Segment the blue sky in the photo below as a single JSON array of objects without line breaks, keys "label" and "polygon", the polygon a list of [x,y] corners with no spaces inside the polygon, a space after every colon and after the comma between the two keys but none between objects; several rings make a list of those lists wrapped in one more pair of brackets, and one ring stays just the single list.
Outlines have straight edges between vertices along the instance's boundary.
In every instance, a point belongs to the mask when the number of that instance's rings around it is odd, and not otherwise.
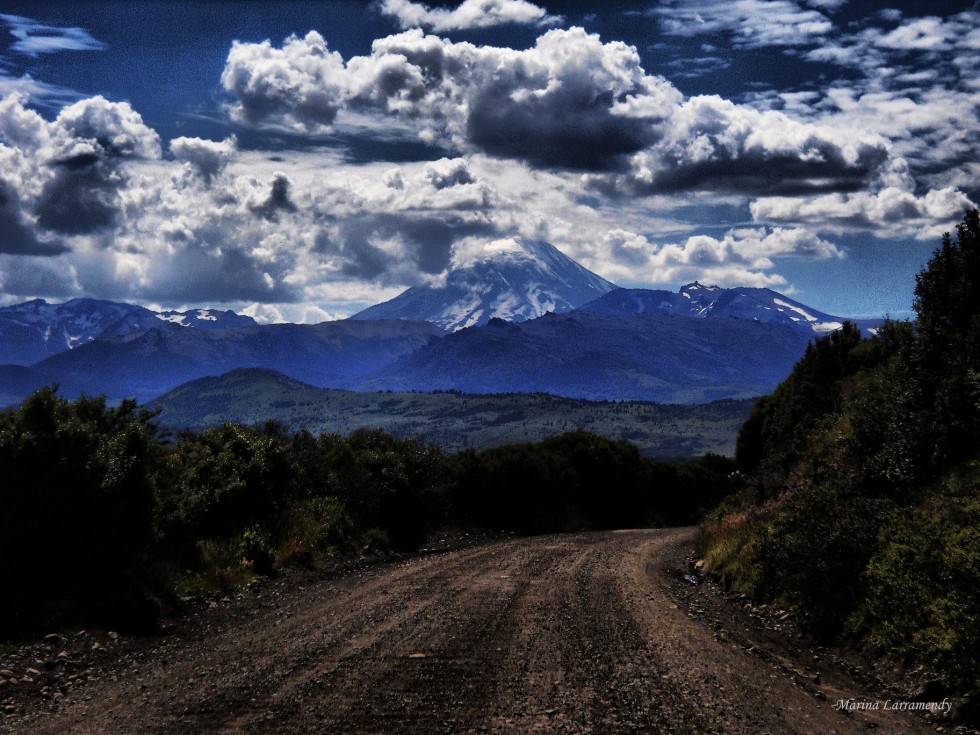
[{"label": "blue sky", "polygon": [[671,288],[693,280],[724,285],[770,286],[825,311],[842,315],[909,314],[915,275],[946,232],[979,200],[980,14],[971,2],[864,2],[841,0],[675,0],[671,2],[535,3],[524,0],[325,2],[34,2],[4,2],[0,24],[0,296],[5,304],[36,297],[60,300],[83,295],[171,307],[226,306],[269,320],[317,321],[351,313],[418,283],[439,283],[455,254],[511,237],[542,238],[620,285]]}]

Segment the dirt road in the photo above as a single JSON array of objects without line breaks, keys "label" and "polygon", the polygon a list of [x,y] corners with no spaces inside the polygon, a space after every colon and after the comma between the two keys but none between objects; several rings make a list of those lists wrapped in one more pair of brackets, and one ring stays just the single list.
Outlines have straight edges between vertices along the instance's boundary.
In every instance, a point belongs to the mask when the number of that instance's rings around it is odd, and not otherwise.
[{"label": "dirt road", "polygon": [[926,733],[936,728],[917,713],[886,711],[840,712],[834,706],[839,699],[882,700],[886,697],[865,691],[849,674],[804,647],[782,646],[771,629],[754,625],[746,611],[681,579],[690,553],[691,530],[600,533],[517,539],[369,568],[338,579],[313,580],[299,588],[268,583],[199,614],[162,638],[111,654],[90,670],[86,683],[0,719],[0,731],[40,733],[354,733],[436,735],[443,733],[621,733],[821,735],[825,733]]}]

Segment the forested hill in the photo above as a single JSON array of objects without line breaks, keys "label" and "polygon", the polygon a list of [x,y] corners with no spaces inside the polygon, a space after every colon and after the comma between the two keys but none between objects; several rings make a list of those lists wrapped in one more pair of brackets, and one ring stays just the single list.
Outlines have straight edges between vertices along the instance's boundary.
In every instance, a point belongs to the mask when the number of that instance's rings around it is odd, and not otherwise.
[{"label": "forested hill", "polygon": [[751,411],[753,399],[723,400],[707,404],[677,405],[642,402],[587,401],[544,394],[506,394],[472,395],[455,392],[417,393],[366,393],[312,387],[268,369],[239,369],[220,376],[203,378],[184,384],[148,404],[149,409],[159,411],[158,422],[173,429],[204,429],[227,421],[253,426],[272,420],[296,431],[304,429],[316,435],[322,432],[348,435],[356,430],[382,428],[396,438],[420,438],[451,452],[469,448],[480,450],[507,443],[535,441],[579,429],[609,438],[628,440],[646,457],[692,457],[710,453],[733,456],[738,430]]}]

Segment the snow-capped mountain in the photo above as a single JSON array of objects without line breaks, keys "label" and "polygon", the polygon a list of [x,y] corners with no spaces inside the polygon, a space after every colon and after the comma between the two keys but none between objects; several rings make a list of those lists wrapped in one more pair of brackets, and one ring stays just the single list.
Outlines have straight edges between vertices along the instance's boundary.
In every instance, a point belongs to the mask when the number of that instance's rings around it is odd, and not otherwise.
[{"label": "snow-capped mountain", "polygon": [[254,319],[228,311],[196,310],[184,312],[169,311],[160,313],[140,306],[95,299],[81,298],[62,303],[48,303],[40,298],[20,304],[0,308],[0,364],[30,365],[42,359],[96,340],[140,332],[170,324],[201,329],[221,329],[239,326],[255,326]]},{"label": "snow-capped mountain", "polygon": [[560,313],[569,311],[614,289],[615,285],[588,270],[544,241],[509,238],[495,242],[473,254],[457,252],[443,285],[414,286],[393,299],[355,314],[351,319],[411,319],[428,321],[450,331],[486,324],[494,317],[514,322],[536,318],[548,312]]},{"label": "snow-capped mountain", "polygon": [[[579,310],[588,313],[616,316],[656,315],[668,314],[689,317],[712,318],[727,317],[751,320],[771,324],[780,324],[818,335],[839,329],[846,319],[811,308],[771,289],[742,287],[727,289],[716,286],[705,286],[695,281],[680,288],[677,293],[659,290],[631,289],[616,289],[583,306]],[[877,320],[850,320],[857,322],[867,333],[877,325]]]}]

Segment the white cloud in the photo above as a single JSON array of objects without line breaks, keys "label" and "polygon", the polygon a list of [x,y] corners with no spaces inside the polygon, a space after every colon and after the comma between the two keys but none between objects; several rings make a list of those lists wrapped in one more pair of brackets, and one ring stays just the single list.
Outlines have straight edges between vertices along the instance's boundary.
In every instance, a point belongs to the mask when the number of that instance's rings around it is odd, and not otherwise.
[{"label": "white cloud", "polygon": [[[772,46],[797,46],[819,42],[833,31],[833,25],[827,17],[817,10],[801,8],[795,0],[673,0],[656,6],[648,12],[659,19],[663,33],[689,37],[727,32],[731,34],[735,47],[752,48]],[[825,9],[842,3],[834,1],[818,1],[807,3]]]},{"label": "white cloud", "polygon": [[43,54],[65,51],[85,51],[102,50],[106,48],[105,44],[91,36],[85,29],[77,27],[63,27],[48,25],[26,17],[0,13],[0,19],[8,25],[11,35],[18,39],[10,48],[15,51],[33,57]]},{"label": "white cloud", "polygon": [[103,231],[115,225],[121,212],[120,194],[127,184],[126,160],[158,158],[160,154],[159,138],[127,103],[112,103],[99,96],[66,106],[51,123],[26,106],[22,96],[15,94],[0,100],[0,159],[4,164],[0,172],[0,217],[9,235],[0,242],[0,251],[19,254],[56,255],[66,250],[65,237]]},{"label": "white cloud", "polygon": [[27,74],[20,77],[14,77],[0,67],[0,98],[5,98],[15,94],[21,98],[46,107],[54,107],[59,108],[64,105],[76,101],[84,96],[74,90],[64,87],[37,80]]},{"label": "white cloud", "polygon": [[237,153],[237,142],[234,136],[220,142],[188,137],[180,137],[173,139],[170,143],[170,150],[175,159],[186,162],[194,173],[199,176],[207,183],[222,172]]},{"label": "white cloud", "polygon": [[251,317],[262,324],[301,323],[312,324],[343,319],[351,315],[354,311],[327,311],[314,304],[266,304],[254,302],[253,303],[238,307],[237,311]]},{"label": "white cloud", "polygon": [[876,34],[873,40],[874,45],[883,48],[907,51],[935,51],[954,44],[961,31],[970,29],[962,29],[960,23],[956,21],[948,22],[941,18],[935,17],[922,17],[910,19],[888,33]]},{"label": "white cloud", "polygon": [[84,145],[94,142],[98,152],[107,156],[131,158],[157,158],[161,155],[160,140],[156,132],[144,124],[141,116],[127,103],[112,103],[99,95],[65,107],[56,118],[54,125],[55,137],[62,136],[66,139],[66,147],[75,146],[84,141]]},{"label": "white cloud", "polygon": [[280,124],[304,130],[312,130],[332,124],[343,101],[344,62],[338,53],[329,51],[323,37],[314,30],[301,39],[291,35],[279,50],[266,41],[259,43],[233,43],[221,79],[225,89],[234,94],[238,102],[234,110],[235,116],[244,122]]},{"label": "white cloud", "polygon": [[382,0],[380,7],[384,14],[392,17],[405,29],[425,27],[437,32],[479,29],[508,24],[516,24],[542,26],[553,25],[561,22],[561,17],[549,15],[544,9],[525,0],[465,0],[453,10],[438,8],[433,9],[422,3],[405,0]]},{"label": "white cloud", "polygon": [[855,128],[823,126],[798,122],[779,112],[758,110],[735,104],[716,96],[700,96],[689,99],[678,107],[663,138],[633,157],[629,173],[589,177],[590,185],[602,190],[644,194],[659,192],[708,190],[748,193],[762,193],[848,190],[861,187],[874,178],[888,158],[886,139]]},{"label": "white cloud", "polygon": [[492,259],[505,254],[512,254],[521,258],[528,257],[525,249],[514,237],[507,237],[487,241],[487,238],[466,238],[455,243],[452,254],[451,267],[456,268],[464,268],[485,260]]},{"label": "white cloud", "polygon": [[645,74],[636,49],[619,42],[605,43],[580,28],[543,33],[532,48],[523,51],[453,42],[414,30],[374,41],[371,55],[350,58],[347,62],[328,50],[319,34],[288,39],[281,50],[267,44],[234,44],[223,77],[225,88],[237,98],[236,117],[249,123],[283,125],[315,132],[333,123],[340,109],[377,115],[390,115],[415,122],[422,140],[453,146],[462,151],[482,150],[497,156],[521,158],[548,165],[603,169],[647,144],[682,97],[665,79]]},{"label": "white cloud", "polygon": [[915,180],[922,185],[938,188],[950,185],[974,187],[976,169],[975,152],[980,144],[980,120],[977,110],[980,105],[980,89],[951,89],[941,82],[931,83],[925,78],[918,81],[899,82],[894,89],[878,83],[834,85],[821,94],[808,94],[798,105],[790,95],[782,95],[782,104],[817,127],[840,130],[874,130],[887,142],[892,160],[902,159],[906,161]]},{"label": "white cloud", "polygon": [[759,199],[749,205],[754,221],[771,223],[780,222],[806,224],[818,227],[825,232],[870,231],[881,237],[914,237],[921,240],[933,240],[951,228],[951,224],[961,219],[965,212],[976,205],[962,192],[952,187],[929,191],[920,197],[902,187],[890,186],[874,193],[832,194],[808,198],[790,198],[776,197]]},{"label": "white cloud", "polygon": [[[618,42],[606,43],[578,28],[545,32],[532,48],[523,51],[453,42],[414,30],[374,41],[371,54],[344,61],[327,50],[319,35],[288,39],[281,51],[264,44],[235,44],[225,72],[226,87],[240,98],[239,117],[256,122],[309,126],[311,120],[333,121],[341,108],[415,120],[425,141],[453,144],[457,149],[525,160],[539,166],[605,171],[632,168],[632,177],[613,177],[604,184],[644,193],[693,189],[772,193],[855,189],[869,181],[887,156],[883,138],[846,126],[815,126],[775,112],[764,113],[715,97],[685,98],[664,78],[646,74],[636,49]],[[323,109],[314,113],[309,102],[318,83],[324,83]]]},{"label": "white cloud", "polygon": [[731,230],[720,239],[705,235],[696,235],[679,244],[654,244],[644,236],[628,230],[614,229],[608,231],[598,247],[584,263],[605,277],[621,284],[670,284],[699,280],[725,286],[751,286],[784,287],[788,284],[781,275],[771,272],[775,265],[774,259],[797,257],[816,259],[841,258],[844,254],[835,245],[802,228],[785,229],[777,227],[771,230],[746,228]]},{"label": "white cloud", "polygon": [[980,47],[980,12],[973,10],[946,17],[928,16],[903,19],[901,13],[881,11],[880,17],[886,22],[897,24],[891,30],[873,24],[854,33],[846,33],[818,48],[807,51],[804,57],[810,60],[855,67],[872,77],[902,65],[907,54],[918,53],[929,59],[933,68],[946,67],[952,54],[976,52]]}]

